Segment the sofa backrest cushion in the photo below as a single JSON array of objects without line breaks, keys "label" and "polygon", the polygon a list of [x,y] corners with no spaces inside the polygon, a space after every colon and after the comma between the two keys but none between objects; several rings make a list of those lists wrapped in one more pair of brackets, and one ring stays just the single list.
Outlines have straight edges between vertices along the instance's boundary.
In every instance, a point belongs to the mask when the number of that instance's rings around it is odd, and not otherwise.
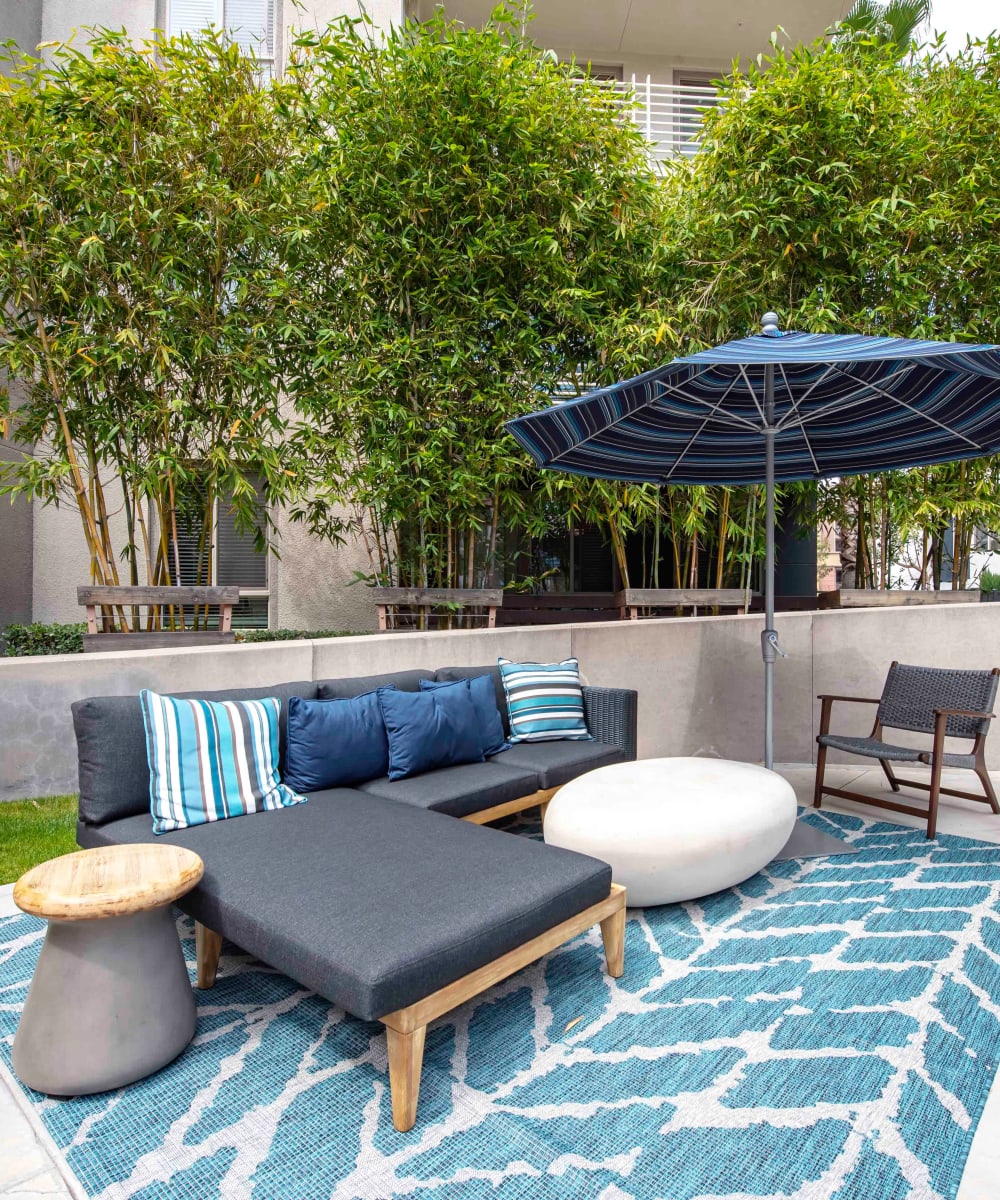
[{"label": "sofa backrest cushion", "polygon": [[[150,811],[150,777],[145,729],[138,695],[87,698],[73,703],[72,710],[78,750],[79,776],[79,813],[81,821],[95,825]],[[207,692],[171,693],[180,697],[213,700],[248,700],[273,696],[282,701],[279,723],[279,769],[283,769],[286,734],[287,700],[292,696],[315,698],[317,685],[309,680],[259,687]]]},{"label": "sofa backrest cushion", "polygon": [[[239,701],[217,701],[161,695],[145,688],[139,695],[146,725],[153,831],[158,834],[225,819],[287,807],[306,799],[281,782],[278,767],[278,720],[282,703],[273,697]],[[299,703],[294,697],[287,704]]]},{"label": "sofa backrest cushion", "polygon": [[386,776],[389,768],[389,745],[377,691],[351,698],[304,700],[292,697],[288,705],[288,733],[284,782],[296,791],[309,792],[349,786]]},{"label": "sofa backrest cushion", "polygon": [[435,680],[448,682],[488,675],[492,678],[496,697],[497,707],[502,719],[505,737],[510,734],[509,717],[506,694],[498,665],[494,663],[488,665],[469,667],[447,667],[438,669],[434,674]]},{"label": "sofa backrest cushion", "polygon": [[466,681],[445,681],[441,680],[421,681],[421,690],[433,690],[463,688],[467,682],[469,696],[476,715],[484,757],[489,757],[509,749],[510,744],[506,741],[502,717],[497,705],[492,679],[485,674]]},{"label": "sofa backrest cushion", "polygon": [[469,683],[463,681],[432,691],[406,692],[394,687],[382,687],[377,693],[387,735],[389,751],[388,779],[396,781],[439,768],[484,761],[480,722],[471,697]]},{"label": "sofa backrest cushion", "polygon": [[431,680],[435,677],[433,671],[418,669],[412,669],[369,676],[329,679],[317,681],[317,699],[330,699],[351,698],[376,690],[381,687],[393,686],[403,691],[418,692],[421,679]]}]

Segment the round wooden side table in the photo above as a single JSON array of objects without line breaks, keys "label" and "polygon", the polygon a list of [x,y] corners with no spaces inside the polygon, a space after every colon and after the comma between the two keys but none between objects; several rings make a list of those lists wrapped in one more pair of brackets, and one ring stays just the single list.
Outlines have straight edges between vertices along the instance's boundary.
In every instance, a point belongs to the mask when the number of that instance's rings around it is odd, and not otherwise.
[{"label": "round wooden side table", "polygon": [[134,844],[97,848],[66,855],[30,869],[15,885],[13,899],[22,911],[48,920],[48,928],[13,1045],[12,1065],[20,1080],[36,1091],[57,1096],[85,1095],[117,1088],[158,1070],[178,1055],[193,1038],[196,1020],[193,994],[170,905],[196,885],[203,875],[203,861],[192,851],[168,844]]}]

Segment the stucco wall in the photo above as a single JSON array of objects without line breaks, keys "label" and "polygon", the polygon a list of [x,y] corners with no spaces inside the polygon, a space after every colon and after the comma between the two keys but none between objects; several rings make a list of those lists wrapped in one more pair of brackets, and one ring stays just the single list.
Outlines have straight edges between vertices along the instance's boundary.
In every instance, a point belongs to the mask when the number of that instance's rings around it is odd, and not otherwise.
[{"label": "stucco wall", "polygon": [[275,515],[278,536],[274,540],[275,553],[269,563],[269,583],[271,592],[270,623],[272,628],[290,628],[312,630],[326,629],[363,631],[377,628],[376,611],[368,588],[356,582],[355,571],[368,572],[369,566],[363,547],[353,540],[340,546],[311,536],[305,526],[291,522],[282,511]]},{"label": "stucco wall", "polygon": [[[636,687],[639,691],[639,754],[645,756],[705,753],[752,761],[762,756],[762,671],[759,646],[760,617],[733,616],[344,638],[307,642],[0,660],[0,800],[68,792],[76,789],[76,765],[69,702],[89,695],[134,693],[145,685],[167,692],[377,673],[404,668],[489,663],[499,654],[522,660],[550,661],[575,654],[587,682],[598,685]],[[1000,665],[1000,605],[972,604],[941,607],[785,614],[776,618],[780,640],[789,657],[776,665],[776,759],[780,762],[811,761],[819,716],[816,693],[878,695],[891,661],[978,668]],[[845,706],[840,729],[866,733],[871,710],[854,714]],[[1000,734],[987,743],[990,767],[1000,770]]]},{"label": "stucco wall", "polygon": [[[134,42],[138,43],[151,37],[157,22],[157,6],[155,0],[87,0],[86,4],[77,0],[44,0],[42,16],[42,37],[44,41],[66,41],[72,38],[75,30],[84,27],[102,27],[116,30],[125,28]],[[75,40],[82,42],[82,36]]]},{"label": "stucco wall", "polygon": [[[35,55],[38,44],[42,39],[42,0],[6,0],[0,7],[0,43],[12,39],[22,51],[30,55]],[[0,74],[9,74],[9,68],[0,63]]]},{"label": "stucco wall", "polygon": [[[12,504],[8,498],[0,496],[0,631],[8,623],[31,621],[32,617],[32,566],[33,548],[32,525],[33,508],[26,500],[18,499]],[[0,461],[18,461],[23,455],[16,447],[0,439]]]}]

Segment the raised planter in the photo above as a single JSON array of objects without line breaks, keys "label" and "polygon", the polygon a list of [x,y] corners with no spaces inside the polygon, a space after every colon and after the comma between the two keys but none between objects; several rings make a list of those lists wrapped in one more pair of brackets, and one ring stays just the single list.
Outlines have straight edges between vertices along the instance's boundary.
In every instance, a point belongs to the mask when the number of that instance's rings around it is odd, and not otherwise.
[{"label": "raised planter", "polygon": [[975,589],[934,591],[930,590],[908,590],[841,589],[822,594],[823,608],[853,608],[940,605],[977,602],[978,593]]}]

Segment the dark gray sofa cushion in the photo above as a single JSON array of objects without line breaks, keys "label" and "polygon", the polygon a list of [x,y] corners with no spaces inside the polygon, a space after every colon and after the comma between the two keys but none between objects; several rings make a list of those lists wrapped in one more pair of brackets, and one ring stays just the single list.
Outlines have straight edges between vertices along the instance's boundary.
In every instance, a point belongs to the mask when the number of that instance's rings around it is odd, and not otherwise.
[{"label": "dark gray sofa cushion", "polygon": [[477,677],[483,675],[490,675],[493,681],[497,704],[503,723],[505,737],[509,736],[510,730],[509,716],[506,695],[499,669],[496,663],[477,667],[448,667],[439,669],[433,674],[436,680],[444,682],[450,682]]},{"label": "dark gray sofa cushion", "polygon": [[[313,793],[306,804],[169,833],[156,840],[191,847],[205,862],[204,880],[179,903],[185,911],[251,953],[359,1017],[370,1020],[410,1004],[482,966],[606,897],[610,888],[611,868],[595,859],[351,789]],[[144,816],[80,828],[81,845],[152,841],[150,819]]]},{"label": "dark gray sofa cushion", "polygon": [[534,771],[537,775],[540,788],[559,787],[582,774],[599,767],[625,761],[625,755],[619,748],[595,741],[555,741],[535,743],[517,743],[500,755],[488,760],[490,764],[496,764]]},{"label": "dark gray sofa cushion", "polygon": [[461,817],[532,794],[539,789],[538,778],[534,771],[507,766],[503,756],[488,763],[463,764],[439,769],[398,781],[392,781],[385,777],[358,785],[361,791],[418,807],[430,809],[456,817]]},{"label": "dark gray sofa cushion", "polygon": [[[138,695],[88,698],[71,704],[77,741],[79,773],[79,813],[82,820],[95,825],[141,813],[150,813],[150,784],[145,731]],[[170,692],[178,697],[213,700],[246,700],[273,696],[282,701],[279,723],[279,769],[283,768],[288,697],[315,698],[316,685],[309,680],[260,687],[207,692]]]},{"label": "dark gray sofa cushion", "polygon": [[420,679],[434,679],[433,671],[418,669],[412,669],[369,676],[328,679],[317,681],[317,698],[322,699],[350,698],[370,692],[384,686],[394,686],[403,691],[418,692]]}]

